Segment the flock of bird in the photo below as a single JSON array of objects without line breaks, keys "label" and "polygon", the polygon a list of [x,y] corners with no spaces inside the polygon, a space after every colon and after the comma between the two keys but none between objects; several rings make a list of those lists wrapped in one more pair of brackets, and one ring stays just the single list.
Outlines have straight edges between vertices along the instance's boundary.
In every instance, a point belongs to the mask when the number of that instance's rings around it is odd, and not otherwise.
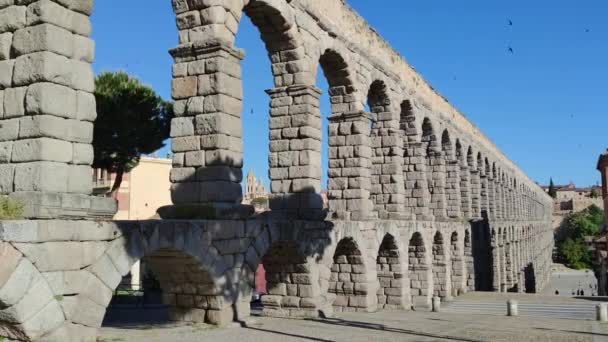
[{"label": "flock of bird", "polygon": [[[510,44],[507,48],[509,53],[514,54],[514,50],[512,46]],[[508,26],[511,27],[514,25],[513,21],[511,19],[507,19],[508,22]],[[588,28],[586,28],[585,31],[585,33],[589,33],[591,30]]]}]

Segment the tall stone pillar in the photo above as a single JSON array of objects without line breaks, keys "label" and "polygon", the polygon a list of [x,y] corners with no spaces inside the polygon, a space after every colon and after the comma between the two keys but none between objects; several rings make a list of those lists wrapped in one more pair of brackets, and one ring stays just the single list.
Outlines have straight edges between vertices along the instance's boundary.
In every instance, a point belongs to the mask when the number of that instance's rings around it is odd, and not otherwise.
[{"label": "tall stone pillar", "polygon": [[493,279],[492,283],[493,291],[497,292],[501,292],[501,284],[503,275],[501,271],[502,271],[502,264],[500,247],[501,241],[500,243],[501,238],[499,234],[493,232],[491,241],[492,253],[492,257],[493,263],[492,267],[493,271]]},{"label": "tall stone pillar", "polygon": [[514,263],[513,246],[511,241],[507,238],[504,243],[505,257],[505,265],[506,275],[504,283],[505,283],[505,289],[509,289],[513,286],[514,282],[514,276],[513,278],[514,270]]},{"label": "tall stone pillar", "polygon": [[430,197],[428,182],[426,176],[426,167],[423,145],[419,142],[409,141],[405,147],[404,168],[404,175],[406,191],[405,194],[407,206],[411,212],[415,215],[418,220],[427,220],[431,218],[430,207]]},{"label": "tall stone pillar", "polygon": [[271,98],[270,172],[272,195],[270,202],[270,206],[273,211],[282,211],[290,217],[305,219],[322,219],[322,200],[320,196],[321,162],[321,117],[319,109],[319,99],[321,91],[313,86],[296,85],[272,89],[267,91]]},{"label": "tall stone pillar", "polygon": [[491,173],[487,177],[487,181],[488,205],[488,213],[489,217],[493,220],[497,220],[497,210],[496,197],[494,184],[494,179]]},{"label": "tall stone pillar", "polygon": [[446,198],[447,206],[446,208],[448,217],[453,218],[458,218],[462,217],[461,209],[462,201],[461,197],[460,180],[460,166],[458,160],[446,160]]},{"label": "tall stone pillar", "polygon": [[94,56],[94,42],[89,38],[91,31],[90,16],[93,4],[91,0],[71,2],[39,1],[2,1],[0,5],[0,194],[7,194],[25,205],[24,214],[25,218],[111,218],[116,210],[116,204],[113,199],[92,197],[93,123],[96,117],[96,103],[94,95],[94,76],[91,66]]},{"label": "tall stone pillar", "polygon": [[445,186],[446,171],[445,164],[445,160],[442,155],[442,151],[428,151],[427,162],[427,180],[429,183],[431,198],[431,208],[435,219],[442,220],[447,218]]},{"label": "tall stone pillar", "polygon": [[461,203],[461,209],[463,218],[468,219],[472,218],[471,187],[471,182],[469,172],[469,167],[464,163],[460,163],[460,181]]},{"label": "tall stone pillar", "polygon": [[485,174],[480,171],[480,208],[482,212],[485,211],[489,217],[490,213],[489,202],[489,200],[488,179],[486,174]]},{"label": "tall stone pillar", "polygon": [[497,220],[502,220],[503,218],[503,214],[502,197],[503,197],[501,184],[500,183],[500,178],[495,178],[494,181],[494,186],[495,200],[494,198],[495,206],[495,210],[496,214],[495,215]]},{"label": "tall stone pillar", "polygon": [[348,220],[364,220],[373,218],[373,206],[370,196],[371,183],[370,178],[371,159],[370,134],[371,114],[364,112],[354,112],[329,116],[329,160],[329,208],[334,218]]},{"label": "tall stone pillar", "polygon": [[234,218],[251,213],[251,209],[241,205],[242,197],[241,185],[243,160],[242,153],[242,126],[241,119],[242,103],[241,60],[244,55],[243,51],[233,47],[231,43],[216,41],[206,42],[199,41],[183,44],[171,51],[175,63],[173,67],[172,96],[175,101],[174,109],[175,117],[172,121],[171,133],[174,156],[173,168],[171,172],[171,194],[174,205],[160,210],[161,215],[165,218],[186,218],[193,215],[203,218]]},{"label": "tall stone pillar", "polygon": [[393,112],[382,112],[376,113],[378,120],[374,125],[372,141],[373,155],[372,180],[372,196],[374,199],[375,209],[381,219],[392,219],[392,220],[409,218],[408,214],[405,210],[405,186],[403,173],[404,159],[404,150],[403,133],[399,128],[398,118],[394,118]]},{"label": "tall stone pillar", "polygon": [[480,174],[479,170],[474,169],[470,169],[471,193],[471,209],[472,207],[471,215],[472,219],[481,218],[481,183]]}]

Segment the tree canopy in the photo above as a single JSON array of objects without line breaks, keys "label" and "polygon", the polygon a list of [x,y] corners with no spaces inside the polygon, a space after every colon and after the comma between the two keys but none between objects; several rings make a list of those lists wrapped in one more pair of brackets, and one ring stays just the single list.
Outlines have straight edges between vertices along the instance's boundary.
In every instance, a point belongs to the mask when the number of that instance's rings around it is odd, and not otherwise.
[{"label": "tree canopy", "polygon": [[116,173],[116,179],[112,189],[112,193],[116,192],[120,186],[123,174],[130,171],[137,166],[142,155],[153,153],[165,145],[164,141],[169,138],[170,128],[170,122],[173,115],[173,108],[172,103],[165,101],[150,87],[143,84],[137,79],[124,72],[103,72],[97,76],[95,82],[96,88],[95,92],[98,116],[94,128],[94,158],[93,167],[107,170]]},{"label": "tree canopy", "polygon": [[598,206],[593,205],[583,210],[570,214],[564,219],[560,228],[561,231],[558,238],[557,243],[560,258],[569,266],[578,269],[592,267],[592,255],[585,240],[588,237],[592,237],[598,235],[603,222],[603,211]]},{"label": "tree canopy", "polygon": [[551,177],[548,191],[548,195],[555,199],[556,197],[557,199],[557,191],[556,189],[553,181]]}]

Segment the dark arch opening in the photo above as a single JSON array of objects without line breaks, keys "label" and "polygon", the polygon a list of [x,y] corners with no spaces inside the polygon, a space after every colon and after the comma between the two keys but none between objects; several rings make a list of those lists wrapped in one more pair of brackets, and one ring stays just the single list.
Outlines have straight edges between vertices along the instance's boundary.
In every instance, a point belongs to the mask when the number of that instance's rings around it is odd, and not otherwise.
[{"label": "dark arch opening", "polygon": [[155,324],[169,322],[225,324],[233,319],[233,312],[230,301],[226,300],[224,290],[214,282],[212,274],[207,269],[208,265],[202,265],[200,261],[182,251],[171,248],[162,248],[140,260],[140,265],[142,280],[135,288],[128,277],[124,277],[115,289],[102,324],[108,326],[130,324]]},{"label": "dark arch opening", "polygon": [[367,277],[363,256],[356,242],[351,238],[344,238],[338,244],[335,251],[332,266],[328,292],[336,296],[333,306],[335,311],[342,312],[367,311],[377,309],[377,300],[375,282],[372,283]]},{"label": "dark arch opening", "polygon": [[388,233],[384,238],[379,248],[378,256],[376,262],[379,287],[377,294],[379,307],[386,309],[393,308],[391,309],[403,308],[405,296],[405,288],[403,285],[404,277],[400,253],[394,237]]},{"label": "dark arch opening", "polygon": [[450,273],[447,256],[444,243],[443,235],[438,231],[434,236],[432,249],[433,251],[433,261],[432,265],[433,279],[433,295],[444,299],[450,295],[451,281]]},{"label": "dark arch opening", "polygon": [[422,236],[419,232],[415,232],[410,239],[408,247],[408,274],[410,281],[410,288],[412,299],[412,303],[414,307],[420,306],[423,307],[428,307],[430,304],[431,296],[431,292],[429,288],[433,279],[432,278],[431,269],[428,264],[425,244]]},{"label": "dark arch opening", "polygon": [[266,290],[262,294],[260,302],[262,306],[253,305],[254,310],[261,309],[263,314],[269,316],[283,316],[285,310],[296,309],[306,310],[302,306],[302,302],[308,298],[316,298],[320,291],[318,282],[314,281],[310,273],[310,268],[305,257],[301,252],[297,241],[275,241],[266,253],[262,258],[261,263],[263,266],[262,272],[256,272],[256,292],[260,292],[264,288],[262,278],[266,282],[265,286]]},{"label": "dark arch opening", "polygon": [[452,232],[450,240],[451,264],[451,276],[452,284],[451,288],[452,296],[457,296],[464,292],[465,275],[465,267],[464,252],[463,248],[459,244],[459,239],[458,232]]}]

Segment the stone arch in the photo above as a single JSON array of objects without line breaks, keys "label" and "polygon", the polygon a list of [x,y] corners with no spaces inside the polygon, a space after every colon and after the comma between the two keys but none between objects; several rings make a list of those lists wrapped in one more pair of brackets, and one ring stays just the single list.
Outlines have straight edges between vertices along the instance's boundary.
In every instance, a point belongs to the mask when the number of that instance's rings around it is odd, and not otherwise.
[{"label": "stone arch", "polygon": [[436,218],[445,218],[447,214],[446,209],[445,180],[445,161],[442,155],[440,143],[437,138],[433,124],[429,118],[425,118],[422,123],[422,142],[423,154],[426,160],[426,175],[427,183],[431,199],[430,207],[433,214]]},{"label": "stone arch", "polygon": [[406,295],[407,286],[403,283],[407,280],[405,272],[405,266],[403,263],[403,256],[398,246],[397,241],[394,236],[390,234],[386,234],[381,243],[378,251],[377,262],[377,274],[379,285],[377,294],[379,307],[384,309],[393,308],[391,309],[403,308],[407,300]]},{"label": "stone arch", "polygon": [[415,232],[409,241],[408,248],[408,274],[410,281],[410,288],[412,299],[412,303],[415,307],[417,306],[428,307],[431,302],[433,283],[432,269],[430,264],[429,257],[423,236],[420,232]]},{"label": "stone arch", "polygon": [[445,192],[447,217],[454,218],[460,217],[461,211],[460,171],[459,164],[454,146],[448,130],[446,128],[442,134],[442,150],[445,161],[445,165],[446,171],[444,175],[445,179]]},{"label": "stone arch", "polygon": [[[2,314],[0,325],[0,336],[16,340],[37,340],[44,337],[49,338],[60,336],[62,331],[68,328],[73,323],[66,321],[62,306],[50,285],[36,266],[19,250],[9,242],[0,242],[0,260],[2,260],[2,267],[0,271],[0,306]],[[83,327],[85,333],[92,338],[96,338],[96,327]],[[101,284],[101,281],[87,272],[89,279]],[[94,292],[93,297],[97,298]]]},{"label": "stone arch", "polygon": [[385,82],[381,80],[376,80],[371,83],[368,89],[367,98],[367,103],[372,114],[374,114],[374,121],[378,121],[378,114],[385,112],[390,112],[390,107],[389,107],[391,103],[388,95],[388,91],[387,86]]},{"label": "stone arch", "polygon": [[416,115],[412,102],[413,100],[407,99],[402,101],[400,105],[400,129],[404,132],[406,147],[410,144],[419,142],[419,132]]},{"label": "stone arch", "polygon": [[434,234],[432,250],[433,254],[432,273],[433,271],[433,295],[442,298],[451,298],[451,266],[448,261],[450,261],[443,235],[439,230]]},{"label": "stone arch", "polygon": [[319,317],[314,303],[318,301],[321,294],[319,280],[311,274],[314,266],[302,253],[300,243],[293,240],[278,240],[273,243],[261,259],[264,268],[267,285],[267,294],[262,296],[263,314],[269,316],[284,316],[287,311],[291,317],[291,311],[297,311],[299,317]]},{"label": "stone arch", "polygon": [[339,52],[334,49],[328,48],[319,56],[319,63],[329,86],[329,93],[331,102],[332,114],[336,114],[347,113],[356,110],[355,98],[352,94],[356,92],[352,79],[350,68],[343,56]]},{"label": "stone arch", "polygon": [[163,301],[169,308],[170,320],[186,322],[210,323],[224,325],[233,320],[234,316],[233,303],[236,295],[231,283],[228,266],[206,233],[206,227],[190,225],[162,225],[158,222],[148,225],[142,224],[141,230],[125,231],[125,236],[112,242],[104,255],[94,264],[87,269],[103,281],[107,288],[101,292],[112,293],[120,283],[123,276],[127,275],[135,262],[142,260],[149,266],[159,281],[163,292]]},{"label": "stone arch", "polygon": [[328,292],[336,296],[333,305],[334,310],[339,312],[364,311],[371,312],[377,310],[377,283],[374,275],[366,265],[365,257],[358,245],[352,237],[346,237],[338,242],[334,253]]},{"label": "stone arch", "polygon": [[[214,205],[238,207],[242,201],[241,185],[243,160],[242,125],[241,118],[243,93],[241,77],[241,61],[244,57],[244,52],[233,45],[244,12],[260,32],[270,59],[275,88],[267,90],[271,100],[270,128],[284,128],[285,113],[290,113],[291,103],[309,101],[308,97],[318,98],[319,94],[314,85],[314,77],[296,21],[293,8],[282,0],[257,0],[216,2],[173,0],[180,40],[180,45],[171,51],[175,62],[173,70],[172,95],[175,101],[174,110],[176,114],[172,121],[173,151],[176,155],[171,190],[173,203],[180,206],[204,206],[213,210],[208,216],[219,217],[224,211]],[[271,192],[277,195],[277,201],[271,201],[271,207],[276,210],[280,209],[278,205],[287,194],[305,197],[320,190],[320,173],[315,162],[314,156],[297,165],[305,170],[287,181],[284,176],[285,169],[279,165],[280,141],[282,136],[275,133],[271,135],[269,162],[270,168]],[[302,118],[306,117],[300,129],[313,135],[321,129],[315,108],[309,107],[297,114]],[[210,167],[225,170],[220,191],[216,172],[200,172],[196,170]],[[321,199],[318,195],[314,200],[308,200],[310,210],[321,206]],[[169,218],[180,218],[179,210],[171,210],[163,216]],[[311,141],[309,150],[320,155],[320,145]],[[201,136],[208,136],[207,140],[200,141]]]},{"label": "stone arch", "polygon": [[463,246],[460,241],[458,232],[454,231],[451,235],[450,240],[451,268],[452,292],[452,296],[457,296],[465,291],[466,287],[466,262],[464,254]]}]

